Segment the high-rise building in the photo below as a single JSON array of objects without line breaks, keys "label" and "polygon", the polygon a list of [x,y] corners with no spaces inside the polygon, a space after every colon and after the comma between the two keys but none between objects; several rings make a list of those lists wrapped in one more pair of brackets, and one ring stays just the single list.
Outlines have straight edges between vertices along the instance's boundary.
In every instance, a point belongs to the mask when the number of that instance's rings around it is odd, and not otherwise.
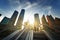
[{"label": "high-rise building", "polygon": [[48,25],[47,21],[44,14],[41,19],[42,21],[43,28],[45,29],[49,26]]},{"label": "high-rise building", "polygon": [[55,20],[54,19],[51,15],[47,15],[47,17],[48,23],[50,27],[54,27],[55,23]]},{"label": "high-rise building", "polygon": [[45,17],[45,15],[43,15],[41,19],[42,23],[42,24],[43,29],[47,30],[45,29],[49,30],[47,29],[48,27],[48,23]]},{"label": "high-rise building", "polygon": [[0,16],[2,15],[1,13]]},{"label": "high-rise building", "polygon": [[59,26],[60,26],[60,18],[55,18],[55,24]]},{"label": "high-rise building", "polygon": [[15,22],[18,14],[18,11],[15,10],[11,18],[10,17],[9,25],[12,25],[10,26],[14,25]]},{"label": "high-rise building", "polygon": [[42,18],[42,24],[47,26],[47,21],[45,17],[45,15],[43,15]]},{"label": "high-rise building", "polygon": [[55,25],[58,27],[56,27],[59,31],[60,29],[60,18],[55,18]]},{"label": "high-rise building", "polygon": [[23,19],[24,19],[25,9],[22,9],[17,22],[16,26],[20,28],[22,27]]},{"label": "high-rise building", "polygon": [[11,20],[10,19],[6,17],[5,16],[1,22],[1,24],[5,24],[3,25],[9,24],[7,23]]},{"label": "high-rise building", "polygon": [[54,21],[54,19],[51,15],[49,16],[47,16],[47,18],[49,26],[53,31],[58,32],[59,32],[60,28],[60,27],[56,25],[58,21],[57,22],[58,19],[56,17]]},{"label": "high-rise building", "polygon": [[1,20],[1,15],[3,14],[0,14],[0,18]]},{"label": "high-rise building", "polygon": [[39,14],[35,13],[37,14],[34,14],[34,26],[35,30],[38,30],[39,24],[40,26]]}]

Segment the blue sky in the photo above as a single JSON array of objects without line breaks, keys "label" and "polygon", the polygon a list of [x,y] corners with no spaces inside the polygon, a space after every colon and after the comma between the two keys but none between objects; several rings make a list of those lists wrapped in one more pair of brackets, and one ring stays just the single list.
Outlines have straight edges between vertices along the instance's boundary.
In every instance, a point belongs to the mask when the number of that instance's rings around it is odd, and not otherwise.
[{"label": "blue sky", "polygon": [[34,13],[39,13],[41,17],[43,14],[47,15],[52,14],[53,16],[60,17],[60,0],[0,0],[0,12],[2,15],[3,16],[11,17],[12,13],[13,15],[14,10],[18,10],[16,11],[20,12],[20,10],[24,8],[26,10],[26,14],[24,15],[31,16],[29,15],[34,15]]}]

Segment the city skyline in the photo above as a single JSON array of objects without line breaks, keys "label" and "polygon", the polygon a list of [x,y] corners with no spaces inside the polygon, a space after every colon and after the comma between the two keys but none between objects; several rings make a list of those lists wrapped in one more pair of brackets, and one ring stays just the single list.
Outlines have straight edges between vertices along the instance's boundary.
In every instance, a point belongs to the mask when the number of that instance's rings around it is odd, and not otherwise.
[{"label": "city skyline", "polygon": [[0,40],[60,40],[60,0],[0,0]]},{"label": "city skyline", "polygon": [[[29,19],[30,20],[31,18],[33,19],[32,17],[33,17],[33,16],[35,13],[39,13],[40,15],[38,15],[41,17],[44,14],[44,15],[48,15],[51,14],[52,16],[54,16],[54,17],[60,17],[60,2],[59,2],[60,0],[34,0],[32,1],[32,0],[0,0],[0,14],[2,14],[2,16],[1,19],[5,16],[6,16],[10,18],[12,16],[12,14],[14,12],[14,10],[16,10],[19,11],[20,14],[21,9],[25,9],[26,12],[25,12],[25,18],[24,18],[26,22]],[[30,18],[30,19],[29,18]],[[1,21],[1,20],[0,21]]]},{"label": "city skyline", "polygon": [[[56,17],[55,16],[55,20],[52,15],[46,15],[48,16],[44,15],[42,16],[40,20],[39,15],[40,14],[36,13],[34,15],[34,23],[32,24],[31,25],[28,19],[25,23],[24,21],[24,25],[23,23],[25,14],[25,9],[21,9],[21,11],[22,12],[18,13],[19,12],[15,10],[12,16],[10,17],[12,18],[4,17],[0,24],[0,40],[38,40],[36,39],[41,40],[56,40],[60,39],[59,36],[60,38],[60,33],[59,35],[60,31],[60,26],[59,28],[60,24],[60,18]],[[17,21],[14,20],[19,19]],[[19,14],[19,17],[17,17],[18,15]],[[15,23],[16,22],[16,25],[14,25]],[[31,18],[31,20],[32,20],[32,19]],[[41,24],[41,22],[42,22],[42,23]],[[57,35],[57,33],[58,33],[58,34]]]}]

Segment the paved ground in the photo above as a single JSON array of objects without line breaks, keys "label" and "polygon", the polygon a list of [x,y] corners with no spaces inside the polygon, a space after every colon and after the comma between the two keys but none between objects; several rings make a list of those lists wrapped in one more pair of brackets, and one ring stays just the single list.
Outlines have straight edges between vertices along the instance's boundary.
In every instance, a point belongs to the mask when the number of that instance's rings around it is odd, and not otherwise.
[{"label": "paved ground", "polygon": [[47,37],[49,36],[45,36],[47,35],[42,31],[40,32],[33,32],[33,40],[51,40]]}]

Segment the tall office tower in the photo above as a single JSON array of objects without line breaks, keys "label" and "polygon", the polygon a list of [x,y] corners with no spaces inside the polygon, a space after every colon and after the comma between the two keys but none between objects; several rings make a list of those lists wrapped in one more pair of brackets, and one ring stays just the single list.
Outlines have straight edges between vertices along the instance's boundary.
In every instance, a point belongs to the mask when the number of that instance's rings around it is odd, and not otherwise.
[{"label": "tall office tower", "polygon": [[1,15],[3,14],[0,14],[0,18],[1,20]]},{"label": "tall office tower", "polygon": [[47,19],[46,21],[45,15],[43,15],[41,20],[42,20],[43,29],[46,29],[48,26]]},{"label": "tall office tower", "polygon": [[49,26],[53,31],[58,32],[59,32],[60,29],[59,26],[58,27],[55,23],[55,21],[51,15],[49,16],[47,16],[47,18]]},{"label": "tall office tower", "polygon": [[1,24],[7,25],[10,20],[10,19],[6,17],[5,16],[1,22]]},{"label": "tall office tower", "polygon": [[22,9],[17,22],[16,26],[19,28],[23,27],[22,26],[23,21],[25,12],[25,9]]},{"label": "tall office tower", "polygon": [[47,15],[47,17],[48,23],[50,27],[54,27],[55,26],[55,22],[54,18],[50,15],[51,16]]},{"label": "tall office tower", "polygon": [[39,18],[39,14],[34,14],[34,18],[35,22],[34,20],[34,26],[35,30],[39,30],[38,29],[40,22]]},{"label": "tall office tower", "polygon": [[1,13],[0,16],[2,15]]},{"label": "tall office tower", "polygon": [[57,27],[56,27],[59,31],[60,29],[60,18],[55,17],[55,23]]},{"label": "tall office tower", "polygon": [[42,25],[43,25],[47,26],[48,24],[47,25],[47,21],[44,14],[42,17]]},{"label": "tall office tower", "polygon": [[60,18],[56,18],[55,16],[55,24],[59,26],[60,26]]},{"label": "tall office tower", "polygon": [[9,25],[14,26],[14,24],[18,14],[18,11],[15,10],[11,18],[10,17]]}]

